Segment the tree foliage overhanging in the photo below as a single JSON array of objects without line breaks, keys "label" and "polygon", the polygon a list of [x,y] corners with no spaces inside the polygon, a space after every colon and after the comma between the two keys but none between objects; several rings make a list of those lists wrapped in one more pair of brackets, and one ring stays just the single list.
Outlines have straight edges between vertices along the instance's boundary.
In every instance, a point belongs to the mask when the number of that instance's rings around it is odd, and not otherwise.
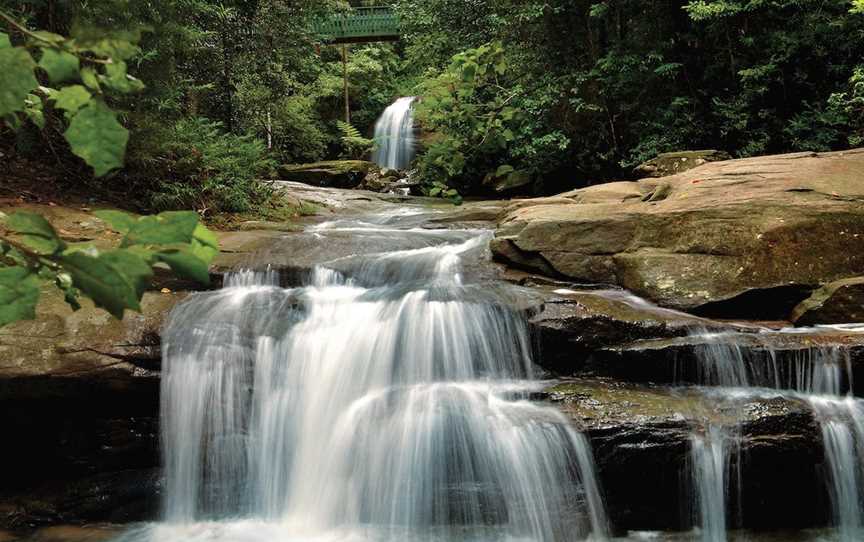
[{"label": "tree foliage overhanging", "polygon": [[[483,191],[490,181],[550,192],[628,175],[634,166],[664,151],[714,147],[739,157],[797,150],[829,150],[864,145],[864,1],[854,0],[384,0],[354,4],[390,4],[401,14],[404,39],[394,44],[351,45],[348,64],[353,128],[367,138],[378,115],[396,96],[412,94],[423,96],[417,114],[427,130],[417,165],[432,192],[444,194],[454,187],[464,193]],[[296,0],[103,0],[0,0],[0,8],[29,26],[79,38],[93,32],[141,32],[140,51],[127,61],[130,72],[148,84],[139,94],[106,97],[130,133],[126,168],[114,174],[143,196],[144,207],[160,210],[189,208],[204,212],[247,211],[261,205],[269,195],[254,179],[266,175],[279,163],[315,161],[355,153],[346,149],[342,113],[341,48],[319,44],[311,28],[315,18],[346,7],[346,1]],[[47,110],[47,129],[25,128],[15,131],[15,152],[36,154],[66,127]]]}]

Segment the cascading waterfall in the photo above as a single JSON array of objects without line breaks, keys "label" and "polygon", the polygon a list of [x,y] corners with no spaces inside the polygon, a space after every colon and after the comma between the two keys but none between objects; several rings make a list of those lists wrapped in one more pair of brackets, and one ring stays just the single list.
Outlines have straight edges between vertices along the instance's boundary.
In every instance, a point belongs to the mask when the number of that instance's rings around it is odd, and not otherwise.
[{"label": "cascading waterfall", "polygon": [[[790,392],[807,402],[813,411],[822,435],[830,497],[834,520],[841,542],[861,541],[864,524],[864,468],[859,458],[864,456],[864,402],[852,397],[852,372],[849,351],[839,346],[814,346],[783,353],[782,357],[767,333],[748,337],[756,343],[741,347],[735,339],[739,335],[733,332],[710,333],[701,330],[694,335],[705,341],[698,351],[698,381],[703,385],[742,388],[768,388]],[[717,497],[727,485],[728,471],[721,476],[710,470],[710,477],[703,473],[708,466],[715,465],[716,439],[696,436],[693,443],[694,478],[702,512],[703,539],[707,542],[726,539],[710,534],[719,532],[717,517],[726,515],[726,505],[712,513],[704,510],[704,494],[718,502]],[[773,332],[774,337],[803,333],[798,329]],[[715,484],[712,488],[701,487],[700,479]]]},{"label": "cascading waterfall", "polygon": [[246,272],[229,277],[223,290],[195,295],[172,312],[164,343],[162,403],[166,521],[149,534],[153,540],[478,540],[603,540],[608,528],[588,442],[556,409],[528,402],[526,392],[534,390],[530,344],[525,317],[493,289],[466,281],[462,272],[463,255],[486,249],[488,233],[444,232],[438,245],[343,261],[316,270],[307,287],[279,288],[276,274]]},{"label": "cascading waterfall", "polygon": [[376,149],[373,154],[373,161],[383,168],[400,169],[407,169],[415,155],[415,137],[413,117],[413,105],[416,97],[401,97],[387,108],[378,120],[375,127],[374,138]]}]

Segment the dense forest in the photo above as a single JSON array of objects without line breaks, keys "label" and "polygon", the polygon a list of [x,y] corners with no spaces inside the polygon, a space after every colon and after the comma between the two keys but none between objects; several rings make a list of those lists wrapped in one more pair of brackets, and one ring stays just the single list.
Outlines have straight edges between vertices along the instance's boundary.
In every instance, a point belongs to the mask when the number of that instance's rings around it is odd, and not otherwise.
[{"label": "dense forest", "polygon": [[[739,157],[788,151],[840,149],[864,144],[864,3],[860,0],[686,0],[657,2],[642,0],[382,0],[362,5],[391,4],[400,15],[404,38],[397,42],[350,45],[347,66],[352,127],[368,138],[378,114],[398,96],[421,95],[417,116],[425,134],[416,167],[427,186],[445,183],[467,194],[483,192],[484,181],[503,175],[531,181],[533,193],[550,192],[632,175],[632,167],[665,151],[713,147]],[[195,209],[205,216],[258,210],[267,205],[269,191],[254,179],[273,175],[277,165],[355,156],[364,152],[344,120],[342,48],[321,43],[312,28],[317,19],[350,7],[345,2],[312,0],[100,0],[0,0],[12,44],[26,42],[25,29],[47,31],[83,42],[93,34],[129,43],[124,65],[142,88],[104,87],[104,98],[130,133],[124,167],[100,179],[61,142],[66,120],[49,104],[38,123],[19,114],[1,125],[4,154],[23,159],[48,156],[67,181],[131,195],[141,210]]]}]

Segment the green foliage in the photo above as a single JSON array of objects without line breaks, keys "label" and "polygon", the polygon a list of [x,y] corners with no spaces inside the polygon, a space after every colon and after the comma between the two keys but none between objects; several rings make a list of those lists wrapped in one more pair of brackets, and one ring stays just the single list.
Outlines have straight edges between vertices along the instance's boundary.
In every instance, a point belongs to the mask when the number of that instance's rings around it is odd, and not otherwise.
[{"label": "green foliage", "polygon": [[113,112],[100,101],[93,100],[75,112],[64,135],[74,153],[86,161],[93,168],[95,176],[102,176],[117,167],[122,166],[122,161],[128,140],[128,131],[118,123]]},{"label": "green foliage", "polygon": [[374,141],[370,139],[362,137],[361,133],[353,125],[337,119],[336,124],[342,134],[340,140],[342,144],[343,150],[341,157],[349,159],[360,159],[369,154],[374,149]]},{"label": "green foliage", "polygon": [[153,266],[166,265],[178,276],[207,284],[209,264],[218,252],[218,243],[215,235],[198,222],[198,216],[193,212],[167,212],[159,215],[141,217],[117,211],[96,211],[96,215],[124,236],[119,247],[101,251],[92,246],[71,244],[62,239],[48,221],[38,214],[18,212],[4,217],[8,235],[0,238],[0,326],[19,320],[33,318],[43,284],[52,283],[64,293],[66,301],[77,311],[81,296],[86,296],[116,317],[121,319],[126,309],[140,311],[140,300],[153,276]]},{"label": "green foliage", "polygon": [[[718,148],[739,156],[804,149],[840,149],[853,143],[860,132],[860,118],[846,111],[853,90],[848,78],[864,56],[864,8],[859,0],[684,0],[669,2],[647,2],[639,0],[525,0],[396,0],[405,31],[405,51],[414,74],[429,80],[438,79],[452,54],[490,42],[501,41],[508,68],[497,91],[518,93],[509,104],[522,113],[522,129],[512,130],[517,140],[497,151],[498,157],[479,168],[491,173],[502,163],[530,173],[540,191],[552,191],[627,175],[635,165],[662,152],[691,148]],[[455,144],[450,140],[437,147],[433,136],[421,163],[433,163],[438,170],[429,172],[434,179],[465,163],[462,174],[476,179],[467,150],[471,126],[464,124],[443,129],[445,135],[460,134]],[[475,110],[480,123],[486,110]],[[472,94],[467,108],[477,105]]]},{"label": "green foliage", "polygon": [[463,199],[457,190],[440,181],[432,180],[424,183],[421,188],[424,195],[431,197],[436,197],[450,200],[456,205],[462,205]]},{"label": "green foliage", "polygon": [[155,155],[145,176],[157,180],[148,187],[152,204],[156,209],[176,209],[193,208],[203,215],[225,212],[246,212],[265,202],[270,197],[271,188],[259,179],[268,175],[275,165],[274,161],[267,157],[264,144],[252,136],[239,136],[225,132],[220,123],[201,118],[180,120],[164,134],[161,145],[152,150]]},{"label": "green foliage", "polygon": [[849,80],[847,90],[832,94],[828,101],[828,110],[836,117],[842,119],[839,124],[848,124],[852,129],[848,132],[847,141],[850,146],[859,146],[864,145],[864,64],[854,68],[852,75]]},{"label": "green foliage", "polygon": [[[54,108],[64,111],[64,121],[69,123],[64,135],[72,151],[92,167],[96,176],[102,176],[114,169],[122,167],[129,132],[118,122],[115,113],[105,104],[106,92],[127,93],[140,91],[144,84],[128,74],[126,61],[137,53],[138,34],[96,35],[81,35],[72,40],[50,32],[29,30],[0,10],[0,19],[4,20],[21,35],[24,45],[14,46],[5,32],[0,39],[0,118],[4,118],[7,125],[14,127],[20,126],[22,115],[42,130],[46,125],[46,112],[51,113],[50,103],[54,101]],[[35,76],[42,72],[53,87],[41,85]],[[38,65],[33,59],[33,54],[39,55]]]},{"label": "green foliage", "polygon": [[282,163],[311,162],[322,159],[326,154],[330,137],[316,109],[315,99],[309,96],[299,95],[285,95],[290,90],[278,91],[279,87],[292,88],[298,83],[283,72],[275,69],[269,75],[281,78],[276,89],[266,85],[257,77],[245,76],[238,84],[236,92],[238,123],[245,133],[253,134],[261,140],[269,142],[271,149]]},{"label": "green foliage", "polygon": [[[527,114],[536,103],[530,89],[526,89],[517,77],[511,77],[510,66],[503,45],[498,41],[455,55],[449,67],[436,77],[426,82],[422,89],[422,99],[417,108],[417,117],[424,127],[437,134],[419,161],[420,173],[427,184],[437,181],[466,192],[489,191],[491,184],[514,183],[530,176],[541,166],[546,147],[566,148],[567,140],[558,133],[544,129]],[[500,168],[502,160],[507,160],[510,165]]]}]

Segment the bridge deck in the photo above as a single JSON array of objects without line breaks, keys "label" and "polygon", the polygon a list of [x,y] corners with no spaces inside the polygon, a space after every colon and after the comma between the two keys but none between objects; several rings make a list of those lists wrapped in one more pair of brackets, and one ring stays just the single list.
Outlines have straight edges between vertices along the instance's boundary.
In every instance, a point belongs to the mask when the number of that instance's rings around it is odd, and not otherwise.
[{"label": "bridge deck", "polygon": [[315,26],[315,31],[322,41],[330,43],[350,43],[384,41],[397,41],[400,37],[400,29],[399,18],[393,9],[388,7],[358,7],[351,10],[333,15],[318,22]]}]

